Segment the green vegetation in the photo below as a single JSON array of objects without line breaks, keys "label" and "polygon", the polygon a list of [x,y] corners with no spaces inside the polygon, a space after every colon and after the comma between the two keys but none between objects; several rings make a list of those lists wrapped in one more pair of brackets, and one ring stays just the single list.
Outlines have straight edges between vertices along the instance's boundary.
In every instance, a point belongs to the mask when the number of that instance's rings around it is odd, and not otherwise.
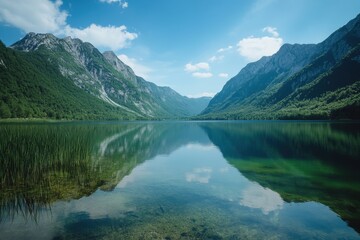
[{"label": "green vegetation", "polygon": [[[81,122],[23,123],[1,123],[0,128],[0,189],[0,220],[10,217],[19,212],[27,217],[36,219],[39,211],[43,208],[48,208],[54,201],[63,200],[78,199],[91,194],[98,189],[110,191],[140,163],[159,154],[167,154],[187,142],[188,132],[195,133],[192,124],[185,125],[178,123],[139,123],[99,122],[91,123]],[[171,145],[164,145],[164,141]]]},{"label": "green vegetation", "polygon": [[[276,119],[292,119],[296,120],[307,119],[360,119],[360,79],[357,77],[360,76],[360,63],[353,59],[360,54],[360,47],[357,47],[343,59],[343,61],[331,70],[322,74],[312,81],[300,87],[294,91],[285,86],[292,86],[293,78],[291,78],[281,85],[270,86],[272,92],[265,93],[261,92],[249,97],[239,105],[236,104],[218,112],[211,112],[194,118],[199,119],[220,119],[224,120],[229,119],[267,119],[271,120]],[[285,91],[287,92],[280,97],[279,94]]]},{"label": "green vegetation", "polygon": [[360,229],[360,212],[357,207],[360,203],[360,178],[357,170],[360,165],[359,159],[360,153],[360,135],[358,123],[335,123],[329,124],[313,122],[292,123],[284,122],[271,122],[267,123],[247,122],[240,124],[231,123],[215,124],[204,124],[203,127],[208,134],[212,142],[218,146],[226,159],[248,179],[279,193],[284,200],[290,202],[301,202],[314,201],[322,203],[328,206],[337,213],[359,232]]},{"label": "green vegetation", "polygon": [[256,62],[249,64],[244,68],[233,78],[228,81],[222,90],[210,102],[208,106],[197,119],[319,119],[360,119],[360,63],[359,59],[360,53],[360,15],[321,43],[317,44],[294,45],[284,44],[277,53],[272,56],[263,58]]},{"label": "green vegetation", "polygon": [[205,109],[211,99],[210,97],[192,98],[185,97],[180,95],[180,94],[168,87],[160,87],[150,82],[146,81],[140,77],[137,77],[138,84],[141,89],[149,89],[152,96],[154,100],[154,104],[158,106],[161,109],[163,109],[163,113],[160,113],[170,118],[184,118],[194,116],[200,113],[204,109]]},{"label": "green vegetation", "polygon": [[80,91],[78,87],[67,78],[62,77],[58,69],[47,61],[46,57],[39,53],[35,52],[23,53],[7,48],[0,42],[0,58],[4,64],[0,66],[0,79],[1,83],[0,94],[0,118],[38,118],[61,119],[136,119],[137,117],[130,113],[120,108],[111,106],[92,95],[84,91]]},{"label": "green vegetation", "polygon": [[[160,87],[141,78],[136,76],[132,70],[118,59],[115,54],[108,53],[107,58],[89,43],[85,43],[78,39],[67,38],[63,39],[57,38],[51,34],[40,34],[30,33],[21,40],[12,45],[12,49],[7,48],[1,43],[0,50],[0,76],[2,88],[0,92],[0,118],[33,118],[68,119],[82,120],[86,119],[97,120],[108,120],[163,119],[188,117],[200,113],[207,105],[210,98],[192,99],[182,96],[170,88],[166,87]],[[128,70],[125,74],[121,68],[117,68],[116,62]]]},{"label": "green vegetation", "polygon": [[[135,137],[139,130],[139,126],[113,125],[82,125],[70,123],[65,124],[49,123],[51,124],[34,123],[30,125],[26,124],[9,124],[0,125],[0,149],[2,149],[0,157],[0,186],[2,190],[0,194],[0,218],[10,217],[18,211],[22,211],[24,215],[36,218],[39,210],[60,199],[66,200],[79,198],[89,195],[99,188],[105,190],[110,190],[140,162],[145,160],[147,156],[141,156],[137,151],[143,143]],[[105,145],[101,145],[102,141],[112,136],[120,136]],[[117,149],[121,145],[124,152],[114,153],[113,149]],[[124,146],[124,141],[131,143],[128,147]]]},{"label": "green vegetation", "polygon": [[[269,234],[276,238],[325,238],[332,235],[326,229],[308,221],[297,224],[284,222],[283,218],[293,218],[281,212],[267,213],[239,205],[239,198],[228,199],[225,188],[217,188],[216,180],[223,184],[223,175],[214,175],[208,186],[186,182],[181,172],[171,184],[156,175],[166,170],[166,165],[159,165],[165,158],[157,159],[151,168],[151,163],[144,165],[123,183],[129,183],[123,188],[118,188],[111,194],[93,193],[98,190],[113,191],[116,185],[138,165],[159,155],[168,155],[173,151],[189,144],[200,143],[209,146],[209,139],[220,149],[224,157],[249,180],[278,192],[285,201],[292,202],[316,201],[327,205],[358,231],[360,189],[358,172],[360,149],[359,123],[315,122],[185,122],[83,122],[53,122],[47,123],[1,123],[0,128],[0,177],[0,221],[4,221],[6,227],[15,219],[12,229],[16,229],[21,215],[32,224],[35,220],[42,224],[49,220],[42,214],[52,211],[54,218],[48,223],[56,226],[54,238],[91,238],[104,239],[117,237],[143,239],[199,239],[266,238]],[[170,159],[175,172],[183,158]],[[243,191],[235,182],[228,190]],[[60,200],[82,199],[65,204]],[[193,150],[186,147],[188,155],[179,156],[192,156]],[[320,207],[335,218],[334,214],[324,207]],[[247,181],[235,173],[236,180]],[[145,176],[155,176],[155,183]],[[203,155],[193,154],[195,160]],[[350,236],[340,231],[340,236]],[[224,164],[220,154],[218,160]],[[63,208],[68,209],[64,215]],[[88,198],[82,197],[94,194]]]}]

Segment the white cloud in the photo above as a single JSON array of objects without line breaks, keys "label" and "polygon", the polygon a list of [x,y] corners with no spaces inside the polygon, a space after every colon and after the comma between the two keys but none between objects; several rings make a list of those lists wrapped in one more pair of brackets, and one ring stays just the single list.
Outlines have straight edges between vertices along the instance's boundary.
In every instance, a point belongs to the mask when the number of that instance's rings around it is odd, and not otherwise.
[{"label": "white cloud", "polygon": [[279,35],[275,28],[267,27],[262,30],[271,34],[273,36],[257,37],[253,37],[253,36],[240,40],[237,45],[238,49],[237,49],[241,56],[245,57],[249,60],[254,61],[259,59],[263,56],[270,56],[277,52],[280,48],[283,43],[283,39],[279,37]]},{"label": "white cloud", "polygon": [[114,26],[109,26],[105,27],[94,24],[91,24],[90,26],[84,29],[72,28],[67,26],[64,31],[65,35],[83,39],[81,40],[89,42],[98,47],[102,47],[109,48],[115,51],[122,48],[127,47],[131,40],[137,39],[137,34],[135,33],[128,32],[126,26],[123,25],[118,27]]},{"label": "white cloud", "polygon": [[187,72],[193,72],[201,70],[207,70],[207,72],[210,68],[209,64],[205,62],[200,62],[196,64],[194,64],[190,63],[186,64],[184,70]]},{"label": "white cloud", "polygon": [[[88,41],[97,47],[104,47],[115,51],[125,47],[133,40],[137,38],[137,34],[127,31],[126,26],[102,26],[93,24],[83,29],[74,28],[66,22],[68,16],[67,12],[60,9],[62,2],[61,0],[56,0],[55,2],[48,0],[28,0],[24,1],[0,0],[0,21],[20,29],[26,32],[49,33],[53,33],[61,36],[66,35],[78,38],[84,41]],[[103,0],[108,2],[115,1],[113,0]],[[125,2],[120,2],[124,4]]]},{"label": "white cloud", "polygon": [[187,95],[187,97],[192,98],[208,97],[214,97],[215,95],[215,93],[211,92],[203,92],[201,93],[200,93],[192,95]]},{"label": "white cloud", "polygon": [[114,3],[119,3],[119,5],[123,8],[127,8],[128,6],[128,2],[120,0],[100,0],[100,2],[111,4]]},{"label": "white cloud", "polygon": [[220,73],[218,76],[222,78],[227,78],[229,76],[228,73]]},{"label": "white cloud", "polygon": [[225,56],[224,55],[224,54],[234,48],[230,45],[228,46],[227,47],[218,49],[215,55],[214,55],[207,60],[210,62],[215,62],[223,60]]},{"label": "white cloud", "polygon": [[279,33],[277,32],[277,28],[271,27],[267,26],[269,27],[262,28],[264,29],[261,31],[266,32],[267,32],[273,35],[273,37],[277,37],[275,38],[279,37]]},{"label": "white cloud", "polygon": [[3,22],[18,28],[26,32],[31,32],[46,33],[51,32],[53,33],[58,32],[66,25],[66,21],[68,14],[66,11],[61,11],[59,7],[63,4],[61,0],[57,0],[54,2],[47,0],[28,0],[24,1],[4,0],[0,0],[0,22]]},{"label": "white cloud", "polygon": [[201,183],[208,184],[211,177],[212,169],[210,168],[195,168],[197,169],[193,169],[192,172],[188,173],[186,173],[186,181],[189,182],[195,182]]},{"label": "white cloud", "polygon": [[131,58],[124,54],[118,55],[119,56],[117,57],[127,65],[132,68],[136,75],[144,78],[147,79],[149,78],[149,73],[153,72],[152,71],[152,69],[139,63],[138,62],[135,58]]},{"label": "white cloud", "polygon": [[122,8],[124,9],[128,7],[128,2],[123,2],[121,5]]},{"label": "white cloud", "polygon": [[216,52],[220,53],[228,51],[232,49],[234,47],[230,45],[228,47],[224,48],[217,49],[219,50]]},{"label": "white cloud", "polygon": [[217,56],[213,56],[209,58],[210,63],[211,62],[215,62],[217,60]]},{"label": "white cloud", "polygon": [[100,0],[100,2],[111,4],[112,3],[120,2],[120,0]]},{"label": "white cloud", "polygon": [[213,76],[213,74],[209,72],[195,72],[191,74],[193,75],[192,76],[196,77],[197,78],[209,78]]},{"label": "white cloud", "polygon": [[217,56],[215,55],[213,56],[210,58],[209,57],[209,62],[213,62],[220,61],[224,58],[224,55]]},{"label": "white cloud", "polygon": [[200,62],[195,64],[189,63],[185,65],[184,71],[188,72],[192,72],[192,76],[198,78],[209,78],[213,76],[213,74],[209,72],[198,72],[202,70],[205,71],[209,71],[210,69],[210,67],[208,63],[206,62]]}]

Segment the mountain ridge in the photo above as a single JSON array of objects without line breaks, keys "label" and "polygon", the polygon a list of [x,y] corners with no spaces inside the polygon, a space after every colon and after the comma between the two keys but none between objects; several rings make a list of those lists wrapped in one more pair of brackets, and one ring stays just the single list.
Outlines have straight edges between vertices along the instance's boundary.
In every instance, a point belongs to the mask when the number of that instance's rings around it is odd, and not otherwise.
[{"label": "mountain ridge", "polygon": [[[333,33],[326,39],[320,43],[316,44],[285,44],[280,48],[278,52],[271,56],[262,58],[256,62],[250,63],[246,66],[235,76],[228,81],[220,92],[214,96],[207,107],[196,119],[200,119],[312,119],[329,119],[336,116],[335,112],[348,106],[354,105],[356,110],[360,104],[360,99],[357,85],[356,84],[357,80],[346,80],[349,84],[348,88],[353,90],[356,99],[349,99],[348,103],[343,101],[336,104],[332,101],[325,103],[330,99],[326,96],[332,93],[325,93],[317,98],[325,98],[318,102],[313,101],[316,111],[304,102],[294,100],[298,90],[309,84],[311,84],[320,77],[324,77],[340,64],[351,64],[351,68],[345,66],[343,68],[356,72],[358,62],[355,60],[355,67],[346,57],[350,52],[357,53],[358,44],[360,43],[360,14],[358,16],[342,27]],[[352,115],[348,113],[346,118],[360,118],[359,109]],[[331,80],[336,82],[343,87],[340,80]],[[294,101],[286,101],[290,96]]]},{"label": "mountain ridge", "polygon": [[[112,119],[116,114],[118,119],[155,119],[178,118],[190,117],[199,113],[205,108],[210,98],[191,99],[181,95],[170,88],[160,87],[141,78],[135,75],[134,71],[120,60],[113,52],[106,52],[102,53],[90,43],[84,42],[79,39],[70,37],[58,38],[51,34],[44,34],[28,33],[24,38],[14,44],[7,50],[3,49],[3,54],[11,54],[15,55],[26,60],[32,68],[39,68],[35,75],[41,74],[43,68],[49,65],[56,69],[51,74],[57,74],[52,79],[61,79],[65,78],[73,83],[79,90],[96,98],[101,100],[105,105],[109,105],[116,109],[115,114],[110,114]],[[17,104],[12,104],[11,109],[6,102],[2,101],[0,105],[8,112]],[[36,114],[32,113],[29,117],[42,117],[46,116],[52,118],[54,114]],[[8,88],[4,95],[9,95],[8,98],[13,98],[17,101],[15,94]],[[38,66],[34,66],[31,62],[31,58],[35,58],[35,54],[37,58],[41,58],[41,63],[38,61]],[[21,105],[25,108],[30,108],[28,98],[22,100]],[[25,76],[29,73],[25,73],[18,79],[11,79],[18,82],[25,81]],[[7,65],[7,56],[4,55],[1,59],[1,63]],[[12,114],[6,114],[7,117],[21,117],[22,114]],[[102,116],[99,115],[95,118],[106,119],[110,116],[106,115]],[[56,114],[61,118],[69,118],[69,115]],[[6,72],[8,69],[4,68],[3,74],[10,78]],[[4,118],[6,115],[0,113],[0,118]],[[45,71],[48,76],[42,76],[50,78],[50,74]],[[80,118],[88,119],[85,115]],[[88,110],[92,113],[97,110]],[[4,83],[11,84],[4,80]],[[72,89],[74,86],[67,86]],[[36,99],[39,103],[42,100]],[[16,61],[11,63],[16,65]],[[55,107],[54,112],[58,111]],[[22,66],[16,66],[18,68]]]},{"label": "mountain ridge", "polygon": [[[7,48],[1,43],[0,65],[2,78],[10,78],[1,82],[5,84],[0,102],[0,118],[22,117],[77,118],[72,111],[64,110],[67,105],[85,106],[87,97],[91,103],[94,97],[100,101],[95,104],[100,109],[99,113],[89,104],[80,119],[96,118],[105,119],[109,118],[126,119],[174,119],[181,118],[206,119],[360,119],[360,86],[358,77],[360,66],[360,14],[318,44],[284,44],[273,56],[267,56],[247,65],[224,85],[223,89],[212,98],[190,98],[181,95],[169,87],[160,87],[136,75],[133,70],[119,59],[113,51],[101,52],[90,43],[72,37],[58,38],[51,34],[28,33],[24,38]],[[25,78],[30,75],[38,80],[35,89],[45,91],[51,89],[53,95],[64,101],[64,106],[59,107],[56,103],[48,104],[41,99],[41,94],[35,93],[36,99],[32,99],[20,85],[24,84],[32,88],[30,80]],[[76,89],[80,90],[83,103],[76,103]],[[58,94],[55,86],[70,95],[63,97]],[[17,64],[27,66],[23,69],[16,65],[14,69],[6,68]],[[15,82],[19,94],[10,88]],[[72,103],[65,103],[67,98],[71,99]],[[61,108],[62,113],[57,113],[57,107]],[[27,109],[26,114],[21,109]],[[15,56],[11,58],[7,54]],[[51,82],[55,80],[63,82]],[[57,84],[63,84],[62,88]],[[37,105],[33,106],[34,101]]]}]

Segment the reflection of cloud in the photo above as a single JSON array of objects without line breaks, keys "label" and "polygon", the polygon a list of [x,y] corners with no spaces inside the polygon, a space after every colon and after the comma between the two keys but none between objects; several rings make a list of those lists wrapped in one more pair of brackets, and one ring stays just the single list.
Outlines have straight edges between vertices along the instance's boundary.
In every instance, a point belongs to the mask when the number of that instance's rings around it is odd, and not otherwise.
[{"label": "reflection of cloud", "polygon": [[210,168],[196,168],[191,171],[193,172],[187,173],[186,174],[186,181],[189,182],[207,183],[208,183],[210,178],[211,178],[212,169]]},{"label": "reflection of cloud", "polygon": [[186,148],[191,149],[196,149],[204,151],[205,150],[212,150],[216,148],[213,144],[206,144],[194,143],[190,143],[186,145]]},{"label": "reflection of cloud", "polygon": [[249,187],[244,190],[242,194],[242,198],[240,202],[240,204],[247,207],[261,209],[264,214],[268,214],[269,212],[277,210],[282,209],[284,202],[279,194],[267,188],[265,188],[256,183],[254,183]]},{"label": "reflection of cloud", "polygon": [[221,173],[225,173],[229,171],[229,168],[227,167],[222,167],[224,168],[220,168],[219,171]]}]

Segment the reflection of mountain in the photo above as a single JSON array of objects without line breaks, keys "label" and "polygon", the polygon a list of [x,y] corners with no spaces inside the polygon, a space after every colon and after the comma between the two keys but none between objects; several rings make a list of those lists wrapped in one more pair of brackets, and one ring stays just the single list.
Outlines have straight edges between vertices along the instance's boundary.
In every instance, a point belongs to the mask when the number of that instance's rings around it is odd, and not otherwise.
[{"label": "reflection of mountain", "polygon": [[98,189],[107,190],[112,190],[124,176],[128,175],[137,165],[160,154],[168,154],[180,147],[190,142],[197,142],[204,143],[209,141],[201,129],[194,124],[168,123],[144,123],[110,124],[50,124],[16,125],[6,124],[0,126],[0,185],[1,189],[0,196],[0,218],[13,216],[19,212],[36,218],[38,211],[57,200],[77,199],[89,195]]},{"label": "reflection of mountain", "polygon": [[275,122],[245,122],[241,123],[219,123],[201,124],[202,128],[206,131],[211,141],[219,147],[224,157],[247,178],[279,193],[285,201],[292,202],[313,201],[320,202],[330,207],[358,231],[360,231],[360,184],[360,177],[358,173],[360,152],[360,129],[358,124],[314,123],[307,122],[297,123]]},{"label": "reflection of mountain", "polygon": [[[91,194],[97,190],[111,191],[116,185],[138,165],[161,154],[169,154],[180,147],[190,143],[210,144],[209,139],[219,148],[226,159],[251,181],[256,181],[265,188],[263,192],[264,197],[268,196],[268,188],[279,193],[284,200],[289,202],[312,201],[320,202],[330,207],[359,232],[360,178],[358,173],[360,150],[360,129],[358,124],[314,123],[304,122],[298,123],[276,122],[203,122],[199,123],[189,122],[149,122],[111,123],[15,124],[0,124],[0,219],[21,214],[36,218],[39,211],[57,200],[77,199]],[[246,206],[257,206],[262,203],[244,198],[241,202]],[[259,196],[253,189],[247,189],[247,194]],[[205,174],[201,181],[205,182],[207,170],[194,172]],[[275,205],[264,208],[264,212],[269,211]]]}]

